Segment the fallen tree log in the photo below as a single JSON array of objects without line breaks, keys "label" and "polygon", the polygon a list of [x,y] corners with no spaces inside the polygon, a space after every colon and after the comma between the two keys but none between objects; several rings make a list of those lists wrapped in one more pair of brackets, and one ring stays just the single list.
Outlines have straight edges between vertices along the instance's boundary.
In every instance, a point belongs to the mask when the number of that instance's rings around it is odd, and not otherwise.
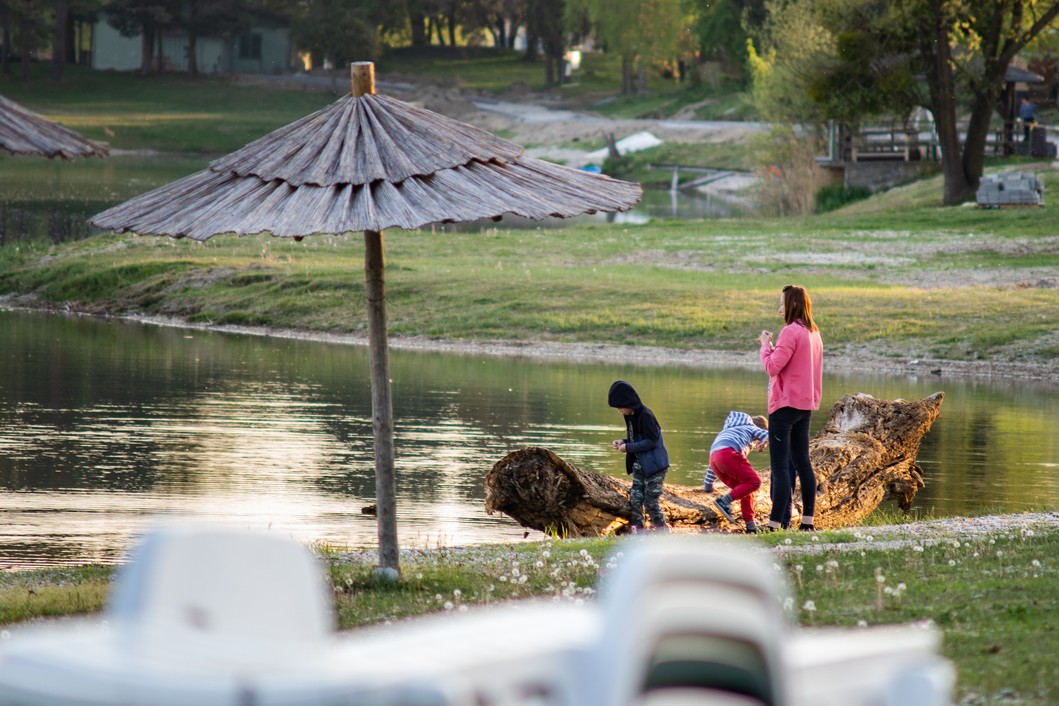
[{"label": "fallen tree log", "polygon": [[[924,482],[921,468],[915,463],[920,443],[941,411],[942,391],[917,401],[880,400],[866,394],[848,395],[834,405],[827,423],[810,441],[810,453],[818,484],[814,525],[821,529],[858,525],[887,498],[895,498],[906,511]],[[629,481],[577,468],[546,448],[530,447],[513,452],[496,463],[485,478],[487,513],[501,512],[513,518],[522,526],[566,537],[600,536],[625,532],[629,523]],[[737,526],[718,513],[710,500],[727,490],[719,482],[720,490],[708,494],[700,487],[665,484],[661,504],[669,523],[675,527],[699,526],[726,529],[742,528],[737,514]],[[754,496],[754,509],[759,518],[769,517],[769,471],[764,469],[762,487]],[[800,505],[800,492],[795,492],[796,505]]]}]

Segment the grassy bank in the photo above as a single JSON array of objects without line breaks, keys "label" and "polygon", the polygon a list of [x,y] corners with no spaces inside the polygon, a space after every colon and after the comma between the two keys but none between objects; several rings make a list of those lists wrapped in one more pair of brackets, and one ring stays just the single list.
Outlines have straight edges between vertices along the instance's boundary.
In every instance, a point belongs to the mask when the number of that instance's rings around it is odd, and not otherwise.
[{"label": "grassy bank", "polygon": [[[497,230],[491,225],[476,232],[387,232],[388,312],[393,336],[606,343],[747,352],[760,329],[776,327],[775,294],[786,282],[799,281],[813,293],[817,316],[831,354],[854,348],[879,355],[1046,363],[1059,355],[1053,316],[1059,305],[1059,255],[1053,217],[1048,209],[989,210],[922,206],[940,194],[940,178],[889,192],[828,215],[799,218],[663,223],[642,226],[592,225],[540,230]],[[192,321],[336,332],[365,332],[361,235],[315,236],[298,243],[265,237],[218,237],[204,243],[149,237],[101,235],[78,243],[0,248],[0,294],[30,295],[38,302],[96,312],[178,316]],[[1050,169],[1043,175],[1050,190],[1059,185],[1059,175]]]},{"label": "grassy bank", "polygon": [[[1058,695],[1052,676],[1059,667],[1059,655],[1040,631],[1059,607],[1059,574],[1054,559],[1059,547],[1059,532],[1051,525],[1003,529],[981,534],[876,528],[822,533],[814,537],[785,532],[763,538],[745,538],[746,543],[771,547],[786,573],[795,600],[787,607],[801,625],[818,627],[896,624],[929,620],[944,632],[943,653],[957,665],[959,704],[1021,703],[1031,706],[1054,703]],[[376,583],[372,577],[373,557],[350,557],[332,548],[322,551],[329,564],[340,628],[348,629],[427,614],[534,597],[564,601],[593,600],[597,581],[620,559],[620,540],[573,540],[418,552],[403,557],[403,579],[394,585]],[[109,569],[91,567],[75,570],[0,574],[0,625],[38,617],[90,613],[99,610],[106,594]]]}]

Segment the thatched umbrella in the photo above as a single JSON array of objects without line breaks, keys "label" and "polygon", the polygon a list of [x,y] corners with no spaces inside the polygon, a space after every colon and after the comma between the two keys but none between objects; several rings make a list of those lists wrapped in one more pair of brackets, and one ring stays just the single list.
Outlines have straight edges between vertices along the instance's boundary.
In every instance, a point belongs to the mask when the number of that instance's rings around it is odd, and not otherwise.
[{"label": "thatched umbrella", "polygon": [[370,353],[380,570],[398,570],[393,463],[393,431],[384,294],[382,230],[392,227],[411,229],[438,222],[460,222],[513,214],[538,219],[626,209],[640,201],[640,185],[525,158],[521,147],[466,124],[374,92],[374,64],[363,62],[352,64],[353,92],[326,108],[278,130],[211,164],[207,169],[140,196],[92,217],[91,222],[101,229],[202,239],[229,232],[240,235],[263,233],[298,239],[308,235],[364,230],[366,287]]},{"label": "thatched umbrella", "polygon": [[106,145],[89,140],[76,132],[51,121],[0,95],[0,148],[16,155],[42,156],[50,158],[59,157],[63,159],[70,160],[80,157],[105,157],[109,151]]}]

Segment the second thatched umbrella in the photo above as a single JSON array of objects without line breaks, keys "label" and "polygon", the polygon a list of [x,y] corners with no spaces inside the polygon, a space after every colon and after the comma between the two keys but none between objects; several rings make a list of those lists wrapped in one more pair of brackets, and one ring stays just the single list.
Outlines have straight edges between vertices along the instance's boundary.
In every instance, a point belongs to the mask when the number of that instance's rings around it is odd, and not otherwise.
[{"label": "second thatched umbrella", "polygon": [[385,307],[382,230],[392,227],[411,229],[438,222],[461,222],[514,214],[534,219],[626,210],[641,198],[641,186],[523,157],[523,148],[474,127],[374,92],[374,64],[358,63],[352,66],[353,92],[320,111],[280,129],[209,165],[208,169],[142,195],[93,217],[90,222],[102,229],[205,240],[216,234],[268,234],[299,239],[308,235],[364,231],[380,569],[398,570],[392,407],[390,395]]},{"label": "second thatched umbrella", "polygon": [[68,160],[80,157],[105,157],[108,153],[108,146],[88,139],[76,132],[49,120],[15,102],[0,95],[0,148],[16,155],[40,156],[50,158],[58,157]]}]

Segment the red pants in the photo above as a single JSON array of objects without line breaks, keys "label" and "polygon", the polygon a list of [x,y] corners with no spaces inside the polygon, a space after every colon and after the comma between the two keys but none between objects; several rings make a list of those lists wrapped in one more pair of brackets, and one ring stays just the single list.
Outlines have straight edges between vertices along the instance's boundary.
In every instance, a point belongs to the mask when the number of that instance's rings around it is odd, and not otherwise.
[{"label": "red pants", "polygon": [[731,498],[740,501],[743,522],[750,522],[754,520],[752,494],[761,487],[761,478],[742,454],[732,448],[724,447],[714,452],[710,457],[710,465],[720,480],[729,486]]}]

